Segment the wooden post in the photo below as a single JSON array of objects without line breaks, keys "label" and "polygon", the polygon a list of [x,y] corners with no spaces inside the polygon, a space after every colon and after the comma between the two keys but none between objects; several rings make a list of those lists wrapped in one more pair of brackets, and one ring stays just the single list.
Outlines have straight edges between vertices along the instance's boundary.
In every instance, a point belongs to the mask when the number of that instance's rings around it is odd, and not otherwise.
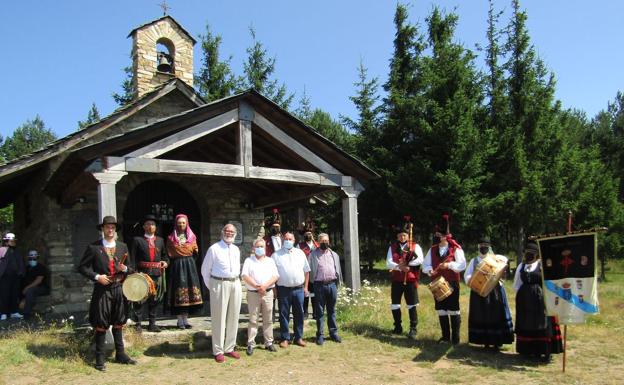
[{"label": "wooden post", "polygon": [[98,212],[99,216],[98,221],[101,221],[104,216],[111,215],[117,217],[115,184],[124,176],[127,175],[127,172],[119,171],[106,171],[104,172],[93,172],[92,175],[99,181],[98,190]]},{"label": "wooden post", "polygon": [[[566,364],[566,360],[567,338],[567,325],[568,324],[564,325],[563,340],[563,347],[562,368],[562,372],[565,373]],[[571,209],[568,213],[567,230],[567,231],[569,235],[572,231],[572,213]]]},{"label": "wooden post", "polygon": [[346,285],[351,288],[354,292],[359,291],[361,286],[360,277],[359,248],[358,222],[357,205],[357,198],[361,190],[353,186],[348,187],[343,187],[342,191],[344,195],[342,199],[343,223],[344,256],[345,262],[345,270],[344,275]]}]

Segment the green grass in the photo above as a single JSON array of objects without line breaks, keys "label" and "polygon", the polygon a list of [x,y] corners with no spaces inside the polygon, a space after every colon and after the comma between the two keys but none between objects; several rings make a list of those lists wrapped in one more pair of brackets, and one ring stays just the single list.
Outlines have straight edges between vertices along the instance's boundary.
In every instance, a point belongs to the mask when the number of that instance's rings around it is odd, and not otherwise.
[{"label": "green grass", "polygon": [[[607,281],[599,285],[600,314],[587,318],[587,324],[568,326],[568,368],[565,374],[561,373],[561,354],[550,364],[526,360],[514,353],[514,345],[506,345],[501,353],[496,354],[463,343],[456,347],[436,344],[440,331],[431,296],[425,284],[419,287],[420,304],[419,309],[418,341],[390,334],[392,323],[390,308],[388,273],[383,266],[367,275],[361,291],[355,295],[349,295],[342,289],[338,305],[338,321],[343,344],[328,342],[321,348],[314,345],[315,323],[307,320],[304,336],[310,345],[304,349],[295,346],[271,354],[260,349],[251,357],[244,357],[239,361],[228,360],[224,365],[216,365],[211,356],[210,342],[201,331],[173,341],[153,343],[147,338],[127,332],[128,353],[139,361],[139,365],[130,367],[109,363],[109,369],[116,374],[100,376],[92,367],[91,337],[64,324],[54,325],[43,331],[18,330],[0,337],[0,383],[71,383],[80,384],[88,382],[109,383],[128,383],[137,381],[177,383],[324,383],[337,382],[347,384],[409,383],[420,382],[437,383],[482,384],[614,384],[619,383],[624,366],[621,361],[624,351],[619,337],[624,329],[624,294],[624,261],[610,261]],[[467,341],[468,289],[462,284],[460,300],[462,312],[462,342]],[[515,300],[510,283],[506,282],[509,300],[513,313]],[[246,330],[243,326],[239,332],[239,344],[244,345]],[[404,325],[407,325],[407,314],[403,308]]]}]

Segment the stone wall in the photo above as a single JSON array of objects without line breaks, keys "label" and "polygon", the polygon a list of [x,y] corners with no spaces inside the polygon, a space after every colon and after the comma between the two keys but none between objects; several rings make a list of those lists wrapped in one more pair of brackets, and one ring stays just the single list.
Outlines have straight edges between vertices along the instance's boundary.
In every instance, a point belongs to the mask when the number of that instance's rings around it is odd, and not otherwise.
[{"label": "stone wall", "polygon": [[[193,87],[193,41],[172,21],[168,18],[164,18],[155,23],[147,25],[134,31],[132,52],[133,66],[133,85],[139,97],[152,90],[174,76]],[[169,48],[170,53],[174,59],[173,74],[157,72],[158,57],[157,44],[161,43]]]}]

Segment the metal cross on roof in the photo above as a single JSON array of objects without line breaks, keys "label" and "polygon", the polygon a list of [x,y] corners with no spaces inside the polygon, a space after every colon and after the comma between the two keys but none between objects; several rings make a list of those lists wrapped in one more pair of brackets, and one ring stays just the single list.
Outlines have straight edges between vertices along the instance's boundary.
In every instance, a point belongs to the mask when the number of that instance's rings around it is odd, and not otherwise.
[{"label": "metal cross on roof", "polygon": [[172,8],[170,7],[169,7],[166,1],[167,0],[163,0],[162,3],[158,4],[162,9],[163,10],[163,14],[164,16],[168,14],[166,13]]}]

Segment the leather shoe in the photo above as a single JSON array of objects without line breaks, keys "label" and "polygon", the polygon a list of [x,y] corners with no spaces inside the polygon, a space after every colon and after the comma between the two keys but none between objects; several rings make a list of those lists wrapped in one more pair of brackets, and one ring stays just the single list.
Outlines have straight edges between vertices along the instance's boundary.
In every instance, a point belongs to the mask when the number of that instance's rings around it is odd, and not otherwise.
[{"label": "leather shoe", "polygon": [[149,332],[160,333],[162,331],[159,327],[154,324],[150,324],[147,329]]},{"label": "leather shoe", "polygon": [[225,360],[225,358],[223,354],[217,354],[214,358],[217,363],[223,363]]},{"label": "leather shoe", "polygon": [[96,363],[94,367],[95,369],[102,372],[106,372],[106,367],[104,363]]},{"label": "leather shoe", "polygon": [[287,348],[289,345],[289,341],[287,340],[282,340],[279,344],[280,348]]},{"label": "leather shoe", "polygon": [[126,353],[122,353],[117,355],[116,356],[115,361],[118,363],[122,364],[131,365],[136,365],[137,363],[137,361],[130,358]]},{"label": "leather shoe", "polygon": [[316,344],[320,346],[322,346],[324,343],[324,336],[318,336],[316,339]]},{"label": "leather shoe", "polygon": [[251,356],[252,355],[254,350],[253,346],[249,345],[248,345],[246,350],[246,354],[249,356]]},{"label": "leather shoe", "polygon": [[266,346],[266,350],[268,350],[270,352],[276,352],[277,350],[274,345],[275,344],[271,344],[271,345]]},{"label": "leather shoe", "polygon": [[343,342],[342,341],[341,337],[340,336],[336,334],[336,335],[331,336],[331,338],[334,342],[339,343]]},{"label": "leather shoe", "polygon": [[299,340],[295,341],[295,344],[301,347],[305,347],[306,346],[306,342],[302,339],[297,339]]},{"label": "leather shoe", "polygon": [[238,359],[240,359],[240,354],[235,351],[230,351],[232,352],[226,352],[225,355],[231,358]]}]

